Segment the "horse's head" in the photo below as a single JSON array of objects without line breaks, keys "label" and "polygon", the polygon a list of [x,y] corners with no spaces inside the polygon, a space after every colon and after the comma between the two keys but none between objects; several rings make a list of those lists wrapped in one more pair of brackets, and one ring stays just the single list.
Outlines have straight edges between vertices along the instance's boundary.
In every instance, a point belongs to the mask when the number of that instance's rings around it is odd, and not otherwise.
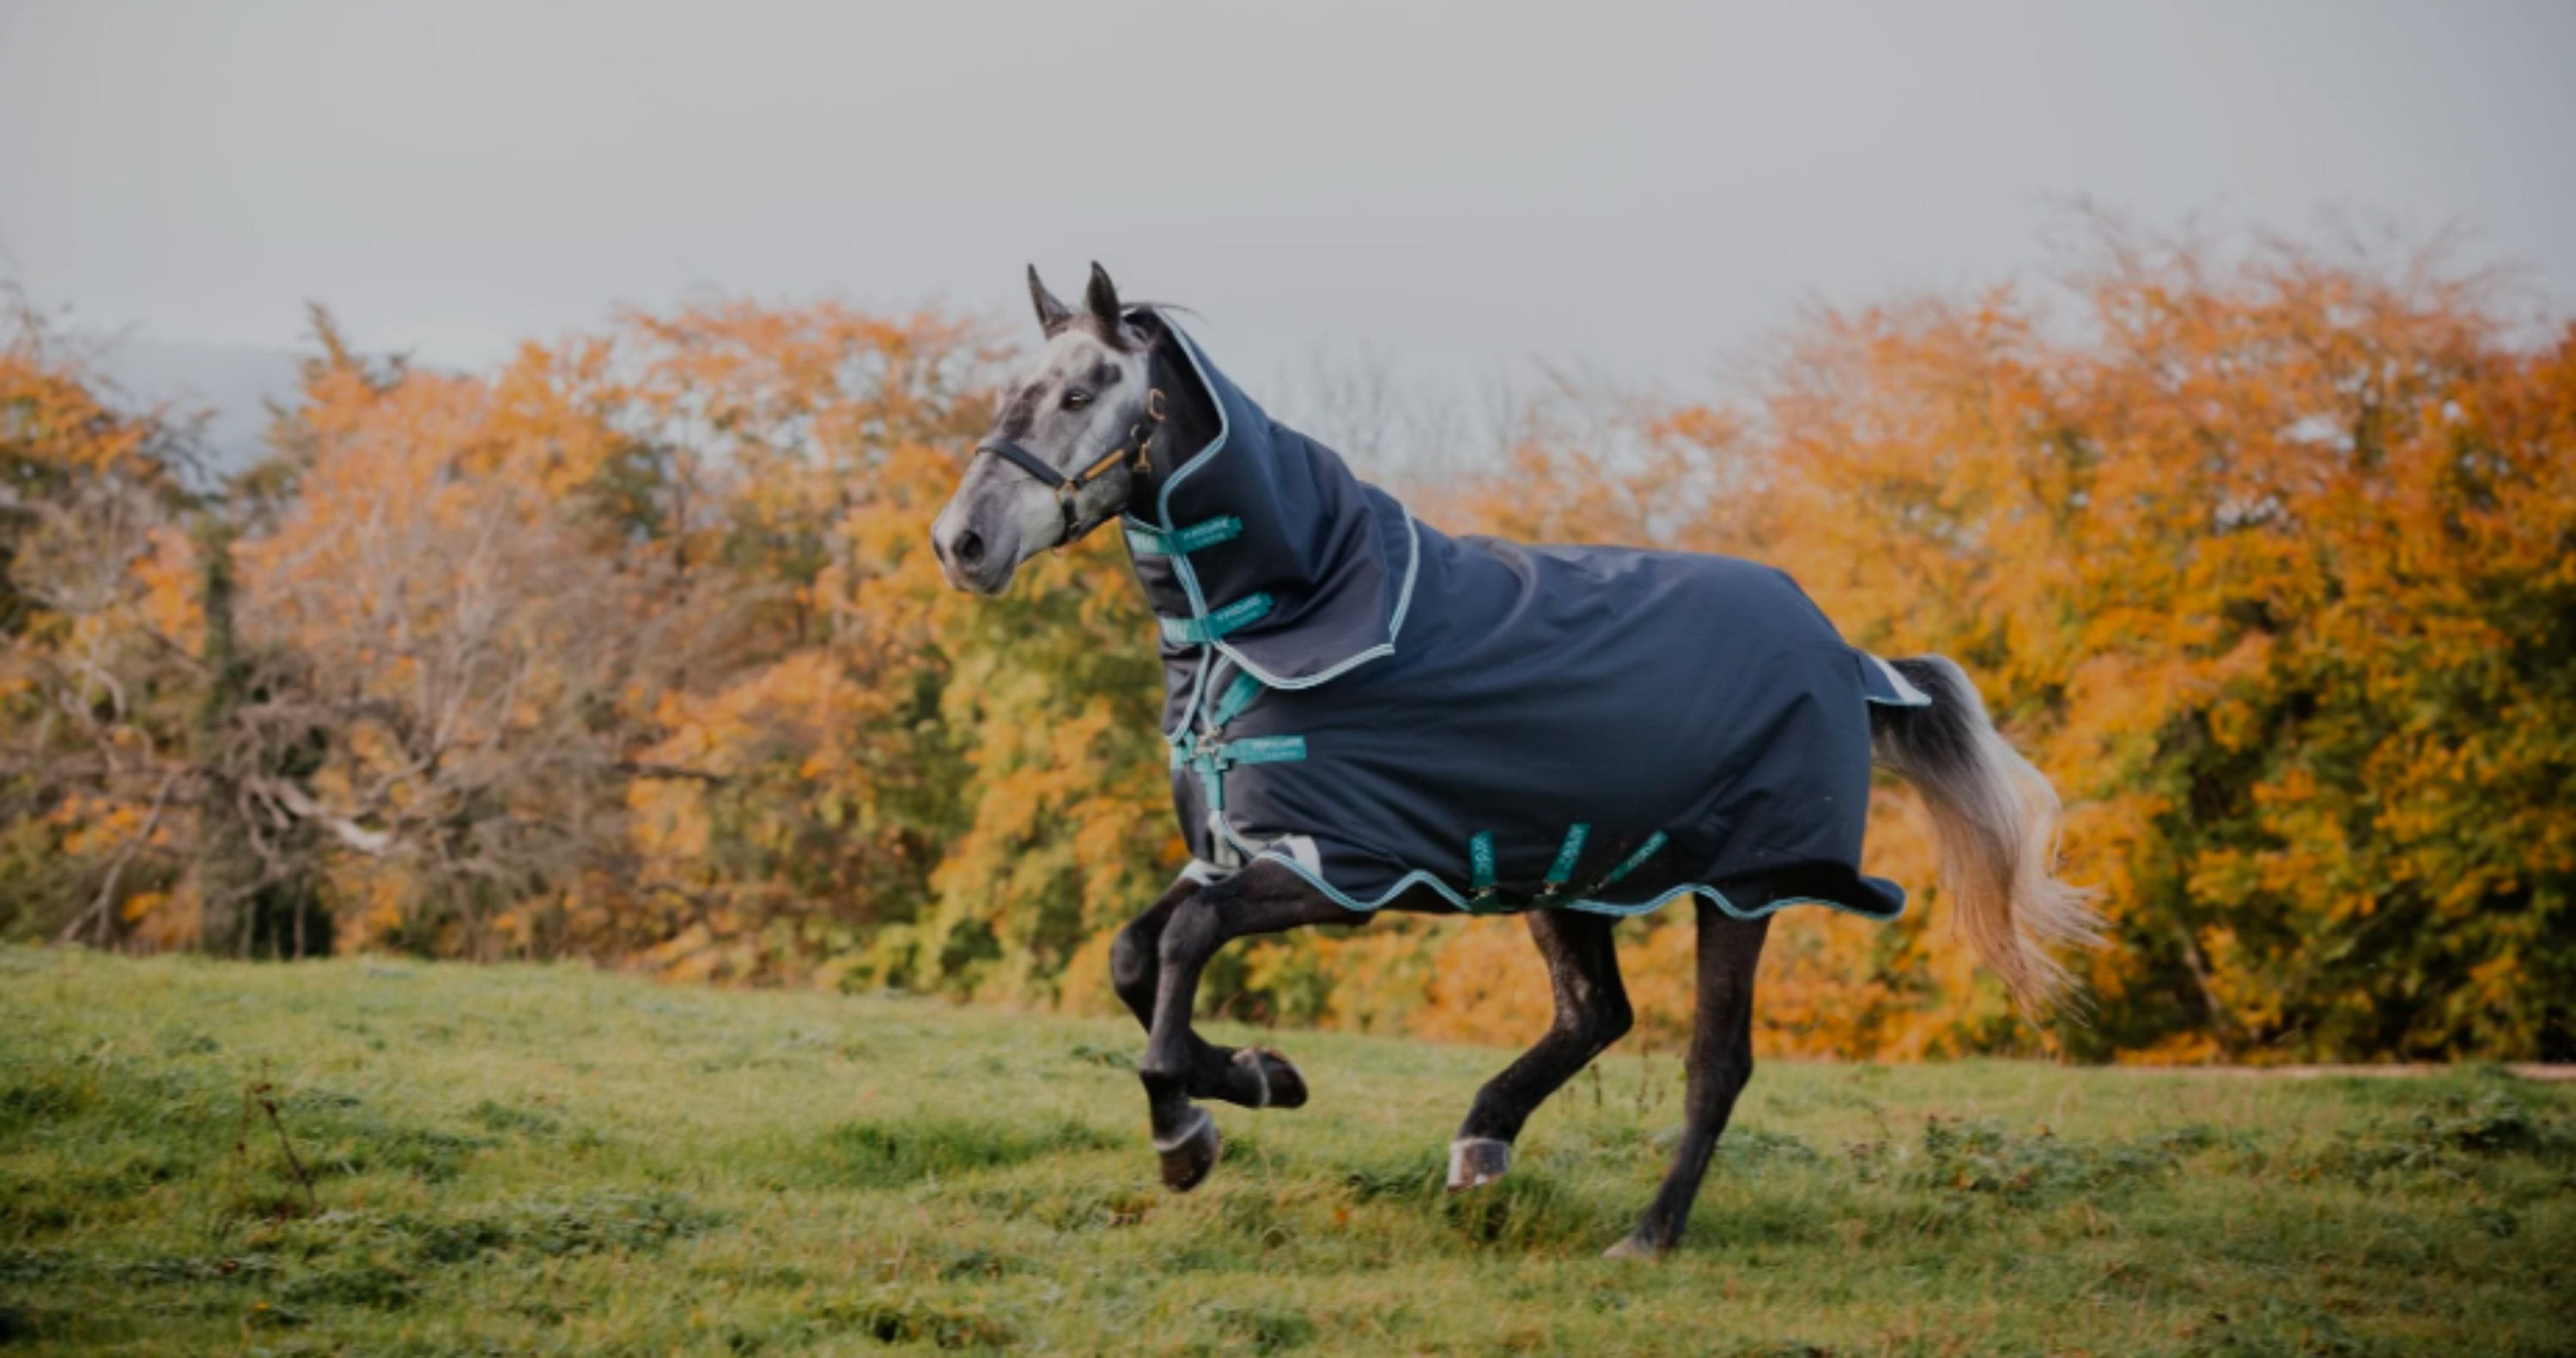
[{"label": "horse's head", "polygon": [[1126,316],[1108,274],[1094,263],[1081,312],[1072,311],[1048,291],[1032,266],[1027,279],[1045,340],[1028,369],[1003,390],[992,431],[976,451],[951,499],[932,527],[932,542],[950,584],[983,595],[1001,593],[1024,562],[1047,549],[1063,546],[1119,514],[1146,479],[1145,450],[1164,413],[1163,397],[1153,383],[1155,324],[1150,315]]}]

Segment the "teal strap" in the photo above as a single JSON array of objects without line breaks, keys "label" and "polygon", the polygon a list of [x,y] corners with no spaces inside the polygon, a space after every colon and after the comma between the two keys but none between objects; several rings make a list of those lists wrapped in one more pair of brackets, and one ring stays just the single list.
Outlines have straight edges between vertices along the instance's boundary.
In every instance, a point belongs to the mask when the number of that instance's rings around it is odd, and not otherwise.
[{"label": "teal strap", "polygon": [[1228,765],[1262,764],[1284,762],[1302,762],[1306,757],[1306,742],[1302,735],[1252,737],[1228,743],[1217,748],[1219,754]]},{"label": "teal strap", "polygon": [[1183,555],[1240,537],[1243,527],[1242,520],[1233,516],[1220,516],[1168,533],[1152,529],[1127,528],[1127,538],[1132,554],[1139,556]]},{"label": "teal strap", "polygon": [[1241,713],[1264,692],[1264,686],[1249,673],[1239,673],[1230,685],[1211,715],[1210,726],[1220,729]]},{"label": "teal strap", "polygon": [[1182,751],[1174,749],[1174,768],[1184,763],[1200,776],[1211,811],[1224,809],[1223,773],[1234,766],[1303,761],[1306,757],[1306,744],[1303,736],[1261,736],[1221,744],[1204,743],[1184,761]]},{"label": "teal strap", "polygon": [[1585,823],[1576,823],[1570,827],[1560,849],[1545,879],[1549,895],[1569,882],[1588,838],[1590,827]]},{"label": "teal strap", "polygon": [[1602,881],[1596,891],[1617,882],[1652,858],[1668,841],[1667,835],[1659,831],[1653,834],[1627,858],[1617,865]]},{"label": "teal strap", "polygon": [[1164,641],[1177,645],[1203,645],[1212,643],[1265,617],[1271,611],[1272,599],[1265,593],[1255,593],[1237,600],[1201,618],[1178,619],[1166,617],[1159,619]]},{"label": "teal strap", "polygon": [[1505,908],[1494,903],[1497,879],[1497,870],[1493,838],[1490,832],[1479,831],[1468,842],[1472,891],[1462,908],[1470,914],[1504,913]]},{"label": "teal strap", "polygon": [[1195,754],[1188,746],[1176,744],[1171,748],[1169,762],[1172,768],[1230,767],[1236,765],[1303,761],[1306,755],[1304,736],[1265,736],[1248,738],[1234,742],[1202,746]]}]

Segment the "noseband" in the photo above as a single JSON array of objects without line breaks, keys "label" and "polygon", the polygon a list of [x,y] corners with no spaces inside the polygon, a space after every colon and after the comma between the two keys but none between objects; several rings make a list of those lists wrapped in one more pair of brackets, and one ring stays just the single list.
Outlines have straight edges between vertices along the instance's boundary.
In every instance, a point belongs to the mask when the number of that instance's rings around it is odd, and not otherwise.
[{"label": "noseband", "polygon": [[991,453],[1013,464],[1053,490],[1063,518],[1063,531],[1054,549],[1063,550],[1116,515],[1117,509],[1088,520],[1081,518],[1077,503],[1082,492],[1121,463],[1128,463],[1134,476],[1147,474],[1152,443],[1165,417],[1165,395],[1159,387],[1149,388],[1145,419],[1132,427],[1125,441],[1078,473],[1068,476],[1016,442],[995,437],[978,444],[975,454]]}]

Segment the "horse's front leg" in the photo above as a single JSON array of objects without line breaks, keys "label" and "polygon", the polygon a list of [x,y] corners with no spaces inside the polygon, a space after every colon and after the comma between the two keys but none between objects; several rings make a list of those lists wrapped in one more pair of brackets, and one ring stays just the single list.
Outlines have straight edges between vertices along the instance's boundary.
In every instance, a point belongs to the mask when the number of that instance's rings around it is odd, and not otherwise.
[{"label": "horse's front leg", "polygon": [[1511,1146],[1534,1111],[1595,1057],[1628,1031],[1634,1019],[1618,969],[1610,917],[1573,911],[1541,910],[1527,914],[1528,927],[1549,969],[1555,1012],[1550,1028],[1533,1047],[1481,1088],[1452,1145],[1448,1187],[1453,1192],[1483,1186],[1501,1177],[1509,1168]]},{"label": "horse's front leg", "polygon": [[[1291,1109],[1303,1106],[1310,1096],[1301,1075],[1284,1055],[1264,1047],[1226,1048],[1189,1034],[1189,1097],[1213,1099],[1246,1107]],[[1183,876],[1149,908],[1123,928],[1113,942],[1110,954],[1111,981],[1118,995],[1150,1035],[1161,974],[1160,953],[1164,934],[1175,912],[1205,888],[1199,880]]]},{"label": "horse's front leg", "polygon": [[1230,879],[1207,886],[1175,903],[1163,925],[1156,953],[1158,968],[1146,1051],[1138,1069],[1148,1096],[1153,1136],[1166,1186],[1182,1192],[1201,1183],[1216,1163],[1220,1143],[1212,1116],[1190,1100],[1204,1042],[1191,1030],[1192,1011],[1203,970],[1219,948],[1235,939],[1328,922],[1348,922],[1353,916],[1276,863],[1256,863]]}]

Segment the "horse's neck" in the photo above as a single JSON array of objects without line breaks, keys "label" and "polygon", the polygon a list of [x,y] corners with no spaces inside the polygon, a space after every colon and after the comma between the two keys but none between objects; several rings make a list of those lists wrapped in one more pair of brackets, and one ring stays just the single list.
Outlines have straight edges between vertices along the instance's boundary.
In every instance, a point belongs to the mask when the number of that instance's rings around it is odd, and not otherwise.
[{"label": "horse's neck", "polygon": [[[1166,414],[1156,434],[1162,449],[1170,450],[1166,466],[1175,467],[1214,440],[1222,424],[1207,388],[1193,378],[1190,361],[1168,331],[1157,341],[1152,376],[1155,385],[1164,393]],[[1159,476],[1139,486],[1140,496],[1149,496],[1159,488]],[[1135,506],[1142,518],[1152,519],[1150,500]]]}]

